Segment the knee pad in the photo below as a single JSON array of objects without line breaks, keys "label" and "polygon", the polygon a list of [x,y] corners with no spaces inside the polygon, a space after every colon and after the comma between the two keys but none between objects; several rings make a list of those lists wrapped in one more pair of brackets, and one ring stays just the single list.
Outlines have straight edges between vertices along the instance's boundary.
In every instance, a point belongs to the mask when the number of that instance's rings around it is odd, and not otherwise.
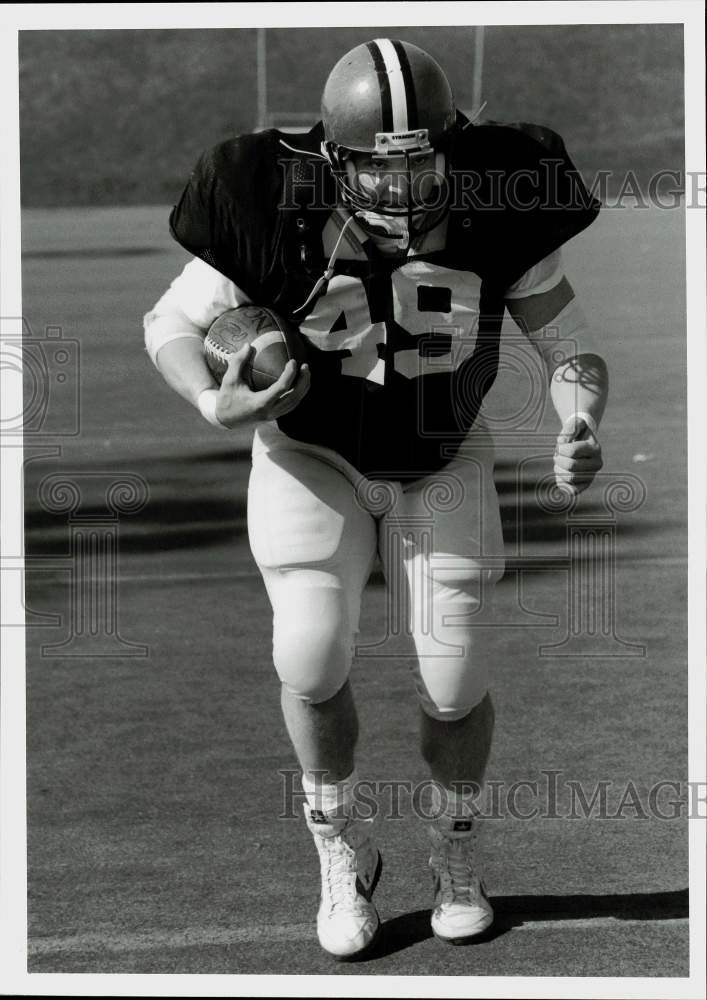
[{"label": "knee pad", "polygon": [[351,667],[353,642],[348,620],[345,594],[339,588],[321,587],[295,591],[292,601],[281,601],[275,614],[273,637],[273,660],[279,679],[289,692],[299,699],[315,704],[329,700],[338,692],[347,680]]},{"label": "knee pad", "polygon": [[479,664],[472,664],[467,661],[458,663],[438,657],[420,657],[416,679],[416,689],[421,708],[428,716],[441,721],[456,721],[463,718],[482,701],[488,690],[488,677],[486,668]]},{"label": "knee pad", "polygon": [[414,638],[417,655],[415,674],[416,687],[422,709],[433,718],[448,721],[461,719],[483,700],[488,688],[487,652],[475,640],[474,616],[480,605],[468,568],[461,580],[450,574],[444,582],[437,580],[432,590],[430,614],[426,616],[427,628],[419,627],[426,621],[417,616]]}]

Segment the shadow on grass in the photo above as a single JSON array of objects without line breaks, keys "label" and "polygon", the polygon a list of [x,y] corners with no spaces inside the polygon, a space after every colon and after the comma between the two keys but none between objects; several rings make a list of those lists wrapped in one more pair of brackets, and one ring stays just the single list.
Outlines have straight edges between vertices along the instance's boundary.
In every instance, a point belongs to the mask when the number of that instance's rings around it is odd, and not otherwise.
[{"label": "shadow on grass", "polygon": [[[120,518],[120,550],[126,553],[147,550],[197,549],[243,536],[246,526],[246,495],[249,460],[249,449],[230,448],[180,456],[154,457],[114,462],[110,469],[118,479],[124,470],[140,477],[149,491],[149,499],[141,511]],[[567,516],[565,512],[548,512],[537,503],[533,478],[527,478],[522,483],[504,482],[502,476],[498,488],[504,540],[509,549],[565,543],[567,539]],[[92,469],[91,460],[66,469],[51,462],[31,462],[26,468],[25,486],[26,538],[28,554],[40,556],[63,554],[68,546],[68,514],[58,514],[43,507],[37,490],[44,474],[62,472],[70,479],[73,473],[83,475]],[[87,517],[100,517],[104,512],[96,497],[87,495],[82,498],[81,513]],[[621,536],[646,532],[648,525],[623,517],[617,528]],[[583,500],[582,515],[591,517],[601,513],[600,505],[589,497]],[[506,474],[514,469],[513,463],[508,463]]]},{"label": "shadow on grass", "polygon": [[99,247],[97,248],[65,248],[45,250],[25,250],[22,255],[23,259],[31,260],[80,259],[99,259],[108,258],[154,256],[171,252],[171,247]]},{"label": "shadow on grass", "polygon": [[[164,496],[151,498],[141,512],[120,519],[119,550],[124,554],[185,549],[197,549],[210,545],[227,543],[246,533],[245,498],[237,497],[232,501],[212,495],[203,498]],[[54,514],[40,508],[26,511],[26,555],[34,557],[55,557],[68,555],[70,550],[69,517],[65,514]],[[83,505],[81,513],[88,523],[92,518],[100,524],[101,517],[105,518],[105,505]]]},{"label": "shadow on grass", "polygon": [[[560,922],[584,920],[595,918],[611,918],[617,920],[642,920],[687,919],[689,915],[688,888],[679,890],[649,893],[598,895],[550,895],[546,896],[526,895],[490,897],[495,913],[495,922],[489,930],[471,940],[466,947],[483,945],[515,929],[537,922]],[[430,925],[431,909],[422,909],[397,916],[383,923],[381,935],[373,950],[359,961],[377,960],[405,949],[433,937]]]}]

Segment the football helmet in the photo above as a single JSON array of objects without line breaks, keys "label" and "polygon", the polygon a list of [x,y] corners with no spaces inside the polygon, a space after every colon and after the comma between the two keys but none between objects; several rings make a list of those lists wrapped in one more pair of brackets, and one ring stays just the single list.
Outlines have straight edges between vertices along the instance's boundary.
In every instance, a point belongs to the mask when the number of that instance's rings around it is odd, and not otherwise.
[{"label": "football helmet", "polygon": [[437,62],[427,53],[411,43],[381,37],[353,48],[336,63],[325,84],[321,110],[324,133],[322,151],[329,163],[344,203],[364,222],[383,235],[400,236],[400,229],[407,229],[409,237],[433,227],[445,214],[448,194],[446,153],[456,117],[454,100],[448,80]]}]

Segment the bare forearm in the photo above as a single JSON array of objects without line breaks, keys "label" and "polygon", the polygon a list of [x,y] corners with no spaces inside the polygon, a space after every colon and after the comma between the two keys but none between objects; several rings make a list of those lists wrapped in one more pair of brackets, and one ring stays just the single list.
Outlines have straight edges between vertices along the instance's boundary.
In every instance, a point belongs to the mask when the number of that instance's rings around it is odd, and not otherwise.
[{"label": "bare forearm", "polygon": [[280,377],[267,389],[256,391],[250,389],[244,373],[252,352],[249,344],[230,357],[228,369],[219,388],[216,383],[204,359],[202,344],[195,337],[172,340],[160,348],[156,356],[156,365],[167,383],[178,393],[198,408],[209,422],[223,429],[231,429],[283,416],[297,405],[309,389],[309,369],[305,363],[298,371],[294,360],[289,361]]},{"label": "bare forearm", "polygon": [[169,386],[196,407],[199,394],[205,389],[218,387],[206,363],[202,343],[192,337],[170,341],[158,350],[156,366]]},{"label": "bare forearm", "polygon": [[588,413],[598,426],[604,411],[608,396],[609,378],[606,364],[600,356],[595,354],[581,354],[564,362],[555,369],[550,378],[550,392],[553,404],[562,424],[576,412]]}]

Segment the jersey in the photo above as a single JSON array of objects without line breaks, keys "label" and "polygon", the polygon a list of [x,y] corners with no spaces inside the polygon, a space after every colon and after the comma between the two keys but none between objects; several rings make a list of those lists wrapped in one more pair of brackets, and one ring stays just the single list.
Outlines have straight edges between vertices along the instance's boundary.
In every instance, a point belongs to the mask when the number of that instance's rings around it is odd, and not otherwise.
[{"label": "jersey", "polygon": [[[557,135],[536,127],[517,128],[493,124],[467,127],[460,117],[449,155],[450,209],[442,223],[407,254],[384,254],[370,235],[351,220],[340,204],[328,166],[316,155],[321,141],[321,125],[303,136],[281,136],[275,129],[223,143],[203,155],[170,219],[172,233],[182,246],[230,279],[253,302],[274,308],[298,324],[305,342],[312,376],[310,390],[294,411],[277,420],[281,431],[293,439],[331,448],[370,478],[408,480],[427,475],[450,462],[473,423],[496,376],[505,290],[594,219],[599,205],[587,194]],[[337,241],[342,247],[326,281],[320,280]],[[499,182],[513,178],[513,190]]]}]

